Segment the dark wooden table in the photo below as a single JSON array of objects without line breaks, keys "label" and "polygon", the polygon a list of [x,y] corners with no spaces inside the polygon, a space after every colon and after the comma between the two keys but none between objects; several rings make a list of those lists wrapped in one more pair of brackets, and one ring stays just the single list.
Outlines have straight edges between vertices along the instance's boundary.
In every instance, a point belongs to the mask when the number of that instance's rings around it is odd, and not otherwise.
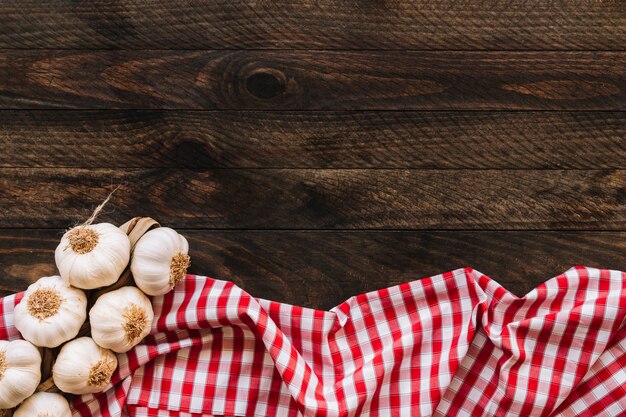
[{"label": "dark wooden table", "polygon": [[192,272],[232,280],[256,296],[326,309],[352,295],[460,267],[473,266],[519,295],[575,264],[626,270],[626,2],[622,0],[580,0],[505,2],[463,1],[229,1],[171,0],[118,1],[23,0],[0,2],[0,294],[22,290],[35,279],[55,272],[53,253],[63,229],[83,220],[114,186],[122,185],[100,219],[119,224],[136,215],[151,216],[185,234],[191,243]]}]

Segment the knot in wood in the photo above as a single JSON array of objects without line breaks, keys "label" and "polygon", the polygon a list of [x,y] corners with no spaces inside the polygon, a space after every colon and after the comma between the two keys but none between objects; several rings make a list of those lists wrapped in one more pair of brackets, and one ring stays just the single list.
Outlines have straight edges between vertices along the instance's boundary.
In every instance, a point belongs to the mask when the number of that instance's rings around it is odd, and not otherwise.
[{"label": "knot in wood", "polygon": [[268,70],[254,73],[246,79],[246,90],[252,95],[257,98],[266,100],[271,99],[283,94],[286,90],[286,85],[284,77],[279,76],[283,74],[277,74],[273,71]]}]

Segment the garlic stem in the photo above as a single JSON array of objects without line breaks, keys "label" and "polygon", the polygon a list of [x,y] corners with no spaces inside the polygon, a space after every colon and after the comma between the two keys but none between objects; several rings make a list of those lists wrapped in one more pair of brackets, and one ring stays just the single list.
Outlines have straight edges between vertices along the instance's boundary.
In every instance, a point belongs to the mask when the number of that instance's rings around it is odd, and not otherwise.
[{"label": "garlic stem", "polygon": [[91,252],[97,245],[99,241],[99,234],[91,228],[86,226],[78,226],[70,231],[67,236],[69,243],[73,251],[79,254],[85,254]]},{"label": "garlic stem", "polygon": [[95,387],[102,387],[108,383],[114,371],[116,366],[113,362],[106,359],[101,359],[93,365],[90,371],[88,378],[88,384]]},{"label": "garlic stem", "polygon": [[2,351],[0,351],[0,379],[1,381],[7,368],[6,353]]},{"label": "garlic stem", "polygon": [[40,320],[43,320],[53,316],[58,312],[63,300],[58,292],[48,288],[40,288],[31,294],[28,299],[28,305],[27,305],[30,315]]},{"label": "garlic stem", "polygon": [[145,310],[133,303],[125,309],[123,316],[125,320],[124,329],[127,338],[130,343],[134,343],[136,339],[140,337],[142,333],[148,324],[148,316]]},{"label": "garlic stem", "polygon": [[172,258],[170,266],[170,273],[169,282],[171,287],[174,287],[180,280],[184,278],[187,270],[190,264],[190,256],[182,252],[177,252]]}]

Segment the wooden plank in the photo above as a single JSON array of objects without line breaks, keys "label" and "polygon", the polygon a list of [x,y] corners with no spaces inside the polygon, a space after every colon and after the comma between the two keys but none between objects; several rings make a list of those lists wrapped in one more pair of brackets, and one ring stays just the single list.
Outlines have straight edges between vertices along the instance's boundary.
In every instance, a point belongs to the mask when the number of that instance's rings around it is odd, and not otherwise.
[{"label": "wooden plank", "polygon": [[367,112],[270,112],[120,111],[10,111],[0,111],[0,167],[59,167],[124,168],[134,167],[229,168],[359,168],[478,169],[501,168],[541,169],[545,168],[606,169],[626,167],[626,113],[614,112]]},{"label": "wooden plank", "polygon": [[[492,278],[520,297],[543,281],[564,271],[575,264],[625,270],[626,266],[626,232],[409,232],[239,231],[181,230],[190,243],[191,273],[232,280],[255,296],[318,308],[329,308],[354,295],[462,267],[471,266]],[[61,230],[4,229],[0,233],[0,273],[3,277],[0,295],[25,289],[29,283],[40,277],[56,273],[53,252],[62,234]]]},{"label": "wooden plank", "polygon": [[344,110],[370,109],[393,110],[429,109],[433,110],[476,109],[489,110],[535,109],[572,110],[626,110],[626,52],[506,52],[342,51],[13,51],[0,52],[0,108],[76,108],[89,109],[106,108]]},{"label": "wooden plank", "polygon": [[108,209],[113,220],[120,221],[139,215],[149,215],[179,228],[340,229],[507,229],[524,230],[579,229],[626,230],[626,170],[432,170],[336,169],[223,169],[201,170],[163,169],[5,169],[0,171],[0,227],[64,227],[87,218],[93,208],[104,199],[113,185],[123,184]]},{"label": "wooden plank", "polygon": [[139,3],[127,0],[113,2],[98,0],[79,2],[67,0],[0,2],[0,48],[80,48],[173,49],[236,48],[288,48],[389,49],[625,49],[626,25],[623,2],[619,0],[560,0],[547,2],[538,0],[520,2],[447,0],[435,2],[425,0],[405,1],[340,1],[336,0],[308,1],[278,0],[211,2],[196,0],[180,0],[175,5],[165,0],[145,0]]}]

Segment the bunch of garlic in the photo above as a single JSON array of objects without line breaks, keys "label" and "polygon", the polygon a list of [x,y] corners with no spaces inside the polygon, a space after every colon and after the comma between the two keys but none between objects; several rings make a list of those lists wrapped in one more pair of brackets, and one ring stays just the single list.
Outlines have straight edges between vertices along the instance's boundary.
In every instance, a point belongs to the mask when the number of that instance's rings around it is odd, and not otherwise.
[{"label": "bunch of garlic", "polygon": [[26,291],[22,300],[14,309],[14,325],[26,340],[40,347],[54,348],[75,337],[78,333],[86,318],[87,297],[83,291],[69,286],[60,276],[42,277],[41,279],[30,285]]},{"label": "bunch of garlic", "polygon": [[55,260],[61,276],[73,286],[83,289],[95,289],[113,284],[117,281],[129,262],[131,245],[127,234],[117,227],[109,223],[101,223],[77,226],[65,233],[55,251]]},{"label": "bunch of garlic", "polygon": [[100,392],[110,383],[110,379],[118,364],[116,355],[111,351],[98,346],[90,337],[81,337],[64,344],[56,360],[52,370],[54,383],[62,392],[79,395]]},{"label": "bunch of garlic", "polygon": [[16,406],[33,394],[40,382],[41,377],[41,373],[40,369],[42,360],[39,350],[29,342],[22,340],[8,341],[0,340],[0,409],[8,409]]},{"label": "bunch of garlic", "polygon": [[126,286],[103,295],[99,297],[89,313],[92,337],[99,346],[110,349],[118,353],[125,353],[140,342],[150,331],[154,315],[151,303],[147,296],[136,287]]},{"label": "bunch of garlic", "polygon": [[72,415],[68,401],[61,394],[42,392],[38,392],[27,399],[20,405],[14,413],[12,417],[70,417]]},{"label": "bunch of garlic", "polygon": [[185,277],[187,269],[190,265],[189,249],[187,240],[173,229],[165,227],[161,227],[149,231],[139,239],[134,249],[131,262],[131,271],[137,285],[143,292],[149,295],[162,295],[170,291],[181,280]]},{"label": "bunch of garlic", "polygon": [[[14,309],[14,324],[25,339],[12,342],[0,341],[0,409],[11,408],[23,403],[14,413],[14,417],[35,416],[68,417],[72,414],[67,400],[61,395],[42,392],[32,395],[40,383],[42,356],[36,346],[54,348],[63,345],[52,368],[52,379],[57,388],[65,393],[79,395],[101,392],[109,384],[118,364],[116,353],[127,352],[143,340],[151,330],[154,314],[151,302],[147,295],[161,295],[170,291],[186,274],[190,262],[187,240],[171,228],[159,228],[146,232],[137,242],[131,259],[131,241],[125,231],[109,223],[92,224],[88,223],[73,228],[64,234],[55,252],[55,260],[61,276],[44,277],[28,287],[22,299]],[[89,312],[91,337],[75,338],[87,318],[87,296],[83,290],[97,289],[115,284],[130,262],[131,272],[139,288],[127,286],[105,293],[98,298]],[[139,220],[141,225],[134,233],[139,235],[157,223],[148,218]]]}]

